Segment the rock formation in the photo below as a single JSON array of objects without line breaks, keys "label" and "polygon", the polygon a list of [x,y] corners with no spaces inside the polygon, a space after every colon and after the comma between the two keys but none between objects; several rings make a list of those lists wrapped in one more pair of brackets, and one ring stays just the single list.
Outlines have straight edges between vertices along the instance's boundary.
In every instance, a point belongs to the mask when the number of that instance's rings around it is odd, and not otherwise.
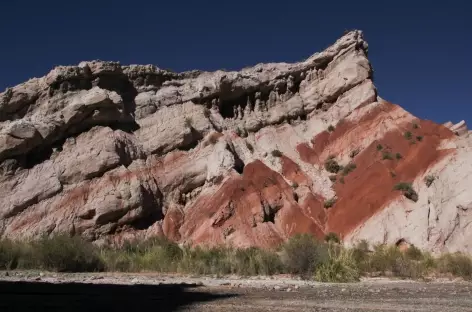
[{"label": "rock formation", "polygon": [[378,97],[373,81],[372,67],[367,58],[368,46],[360,31],[350,31],[325,50],[295,64],[280,63],[262,64],[236,72],[211,72],[194,71],[175,73],[149,65],[124,66],[114,62],[95,61],[57,67],[44,77],[32,79],[0,94],[0,232],[1,236],[22,239],[63,232],[101,243],[163,235],[181,243],[193,244],[273,247],[297,233],[310,232],[320,237],[335,231],[348,245],[362,239],[385,243],[407,242],[436,252],[461,250],[472,252],[472,193],[466,191],[472,183],[472,139],[464,123],[441,125],[414,117],[400,107]]}]

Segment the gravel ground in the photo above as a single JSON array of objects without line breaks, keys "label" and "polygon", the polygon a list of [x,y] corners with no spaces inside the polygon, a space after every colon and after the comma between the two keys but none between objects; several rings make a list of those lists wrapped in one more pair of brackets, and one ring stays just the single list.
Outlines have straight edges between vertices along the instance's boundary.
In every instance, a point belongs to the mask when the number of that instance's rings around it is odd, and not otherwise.
[{"label": "gravel ground", "polygon": [[59,274],[39,272],[0,272],[0,311],[137,311],[145,309],[149,311],[344,311],[437,311],[445,312],[472,311],[472,283],[455,280],[436,280],[432,282],[420,282],[380,279],[367,279],[358,283],[346,284],[326,284],[293,279],[287,276],[243,278],[233,277],[195,277],[155,274],[114,274],[110,273],[90,274]]}]

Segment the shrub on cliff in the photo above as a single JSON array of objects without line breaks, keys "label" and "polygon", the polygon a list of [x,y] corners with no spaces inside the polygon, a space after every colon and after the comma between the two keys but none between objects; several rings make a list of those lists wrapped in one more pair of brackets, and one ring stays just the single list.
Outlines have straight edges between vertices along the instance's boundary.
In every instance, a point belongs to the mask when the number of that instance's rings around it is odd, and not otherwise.
[{"label": "shrub on cliff", "polygon": [[324,208],[330,208],[335,204],[336,200],[335,198],[333,198],[326,200],[324,203]]},{"label": "shrub on cliff", "polygon": [[431,175],[429,175],[425,177],[424,180],[424,181],[428,188],[429,187],[430,187],[435,180],[436,179],[435,176]]},{"label": "shrub on cliff", "polygon": [[394,186],[394,190],[400,190],[402,191],[404,196],[409,199],[415,202],[419,201],[418,200],[418,195],[414,189],[413,188],[411,183],[401,182]]},{"label": "shrub on cliff", "polygon": [[281,152],[277,149],[276,149],[272,151],[271,154],[273,157],[282,157],[282,152]]},{"label": "shrub on cliff", "polygon": [[345,176],[349,174],[351,172],[357,168],[356,164],[354,163],[350,163],[344,167],[342,171],[342,174]]},{"label": "shrub on cliff", "polygon": [[339,172],[340,169],[341,171],[341,167],[335,159],[334,156],[329,156],[326,160],[324,164],[325,169],[329,172],[331,173],[335,173]]}]

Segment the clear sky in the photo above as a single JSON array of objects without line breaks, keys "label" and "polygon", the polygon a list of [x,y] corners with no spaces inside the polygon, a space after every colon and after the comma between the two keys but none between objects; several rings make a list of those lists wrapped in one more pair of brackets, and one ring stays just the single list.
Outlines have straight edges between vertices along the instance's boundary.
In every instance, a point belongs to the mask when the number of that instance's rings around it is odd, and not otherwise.
[{"label": "clear sky", "polygon": [[375,80],[380,96],[402,106],[419,117],[441,122],[466,120],[472,127],[472,0],[449,0],[343,1],[319,1],[239,0],[235,1],[157,0],[152,1],[96,0],[67,1],[3,0],[0,5],[0,91],[30,78],[44,76],[54,65],[72,65],[84,60],[98,59],[119,61],[123,64],[154,64],[160,67],[180,71],[193,69],[212,70],[223,68],[233,70],[261,62],[300,61],[331,44],[347,29],[362,29],[369,44],[369,56],[375,72]]}]

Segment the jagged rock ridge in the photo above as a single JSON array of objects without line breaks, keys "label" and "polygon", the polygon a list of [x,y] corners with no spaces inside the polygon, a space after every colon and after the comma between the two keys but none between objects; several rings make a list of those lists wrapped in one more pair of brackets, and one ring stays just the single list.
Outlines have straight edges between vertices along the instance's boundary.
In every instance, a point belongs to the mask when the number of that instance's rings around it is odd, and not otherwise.
[{"label": "jagged rock ridge", "polygon": [[[416,118],[401,108],[380,98],[372,81],[372,67],[367,58],[368,46],[360,31],[350,31],[321,53],[317,53],[300,63],[261,64],[235,72],[216,71],[212,73],[197,71],[174,73],[149,65],[124,66],[114,62],[83,62],[77,66],[58,66],[44,77],[32,79],[0,94],[0,232],[3,237],[24,238],[66,231],[99,242],[164,235],[181,243],[272,247],[299,232],[310,232],[321,237],[331,231],[338,233],[348,244],[364,237],[374,242],[406,241],[434,251],[471,250],[467,242],[472,235],[469,225],[471,200],[466,191],[471,170],[469,133],[464,123],[439,125]],[[411,182],[418,195],[415,202],[393,189],[400,182]],[[345,166],[336,174],[326,171],[326,160]]]}]

